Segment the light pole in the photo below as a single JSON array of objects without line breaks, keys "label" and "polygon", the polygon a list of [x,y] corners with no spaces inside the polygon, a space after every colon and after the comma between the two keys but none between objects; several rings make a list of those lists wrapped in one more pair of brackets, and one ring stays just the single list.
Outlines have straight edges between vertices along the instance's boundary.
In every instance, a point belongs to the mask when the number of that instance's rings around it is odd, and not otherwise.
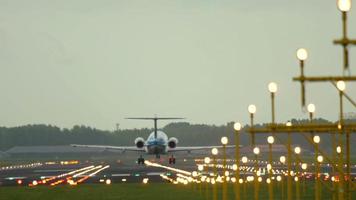
[{"label": "light pole", "polygon": [[227,199],[227,177],[225,175],[225,171],[227,170],[226,161],[226,146],[228,142],[228,138],[224,136],[224,137],[221,138],[221,142],[223,146],[223,169],[224,173],[223,186],[222,199],[225,200]]},{"label": "light pole", "polygon": [[308,54],[307,50],[303,48],[299,48],[297,51],[297,57],[300,62],[300,63],[301,76],[300,74],[301,82],[301,99],[302,106],[304,109],[305,105],[305,90],[304,77],[305,79],[304,72],[304,63],[307,58],[308,58]]},{"label": "light pole", "polygon": [[313,140],[315,148],[315,199],[318,200],[320,199],[319,185],[319,181],[320,177],[319,178],[320,165],[318,161],[318,151],[320,140],[320,136],[316,135],[313,138]]},{"label": "light pole", "polygon": [[[337,89],[339,90],[340,110],[339,128],[340,132],[339,137],[339,146],[342,150],[344,147],[343,141],[344,127],[344,120],[343,101],[343,95],[346,88],[346,85],[344,81],[338,81],[336,84]],[[339,199],[343,199],[344,197],[344,182],[345,180],[343,175],[340,175],[339,190]],[[350,137],[348,133],[346,136],[346,160],[348,160],[349,162],[350,156],[350,148],[350,141],[349,143]],[[344,157],[343,153],[339,153],[339,164],[341,172],[343,172],[344,164]],[[347,165],[347,173],[349,177],[349,169]],[[349,184],[347,184],[347,190],[349,190]],[[345,193],[348,194],[348,191]],[[340,173],[338,174],[342,174],[344,173]]]},{"label": "light pole", "polygon": [[[244,194],[243,197],[245,198],[242,198],[246,200],[246,194],[247,196],[246,192],[247,194],[246,189],[247,182],[245,181],[242,182],[244,190]],[[246,164],[248,162],[248,158],[245,156],[243,156],[241,160],[243,164]],[[246,174],[246,168],[244,171],[244,177],[247,177],[245,176]]]},{"label": "light pole", "polygon": [[267,168],[269,176],[269,180],[271,181],[268,185],[269,195],[269,199],[271,200],[275,199],[273,197],[273,189],[272,172],[272,145],[274,142],[274,137],[272,136],[268,136],[267,141],[269,145],[269,165],[268,163]]},{"label": "light pole", "polygon": [[[321,155],[320,154],[317,158],[317,162],[319,170],[320,170],[320,165],[323,161],[323,156]],[[319,194],[319,198],[322,199],[321,187],[321,183],[320,178],[319,176],[318,181]]]},{"label": "light pole", "polygon": [[[299,171],[298,173],[298,168],[300,164],[299,161],[300,160],[297,157],[296,162],[296,165],[295,170],[297,179],[296,180],[296,200],[299,200],[300,198],[300,192],[299,181],[299,177],[301,177]],[[294,151],[297,156],[298,157],[299,155],[301,152],[301,148],[298,146],[294,148]]]},{"label": "light pole", "polygon": [[[258,148],[258,152],[259,152],[259,148],[257,147],[255,147],[255,134],[253,129],[254,127],[254,114],[256,113],[256,109],[257,110],[255,105],[252,104],[248,106],[248,112],[250,113],[251,131],[251,144],[254,149]],[[258,200],[258,187],[257,172],[258,168],[257,157],[258,154],[255,153],[255,156],[254,167],[256,171],[255,175],[255,179],[254,184],[255,184],[254,189],[254,196],[255,200]]]},{"label": "light pole", "polygon": [[[248,111],[250,114],[250,121],[251,129],[253,129],[254,123],[254,114],[256,113],[256,109],[257,110],[255,105],[252,104],[248,106]],[[251,130],[251,145],[254,146],[255,144],[255,134],[253,130]]]},{"label": "light pole", "polygon": [[274,82],[270,82],[268,85],[268,89],[271,95],[271,107],[272,121],[273,126],[275,123],[275,93],[277,92],[278,88],[277,84]]},{"label": "light pole", "polygon": [[[205,165],[206,173],[209,174],[209,170],[208,169],[210,161],[210,158],[209,157],[205,157],[204,160]],[[209,185],[211,184],[207,184],[206,187],[206,198],[209,199]]]},{"label": "light pole", "polygon": [[[218,149],[216,148],[214,148],[210,151],[212,152],[214,169],[214,180],[216,176],[217,178],[218,173],[217,175],[217,171],[216,164],[217,166],[216,157],[218,154]],[[214,184],[213,187],[213,200],[217,200],[217,187],[216,189],[217,185],[216,187],[217,184]]]},{"label": "light pole", "polygon": [[259,147],[254,147],[253,152],[255,156],[255,171],[254,176],[255,174],[254,183],[255,188],[254,191],[254,199],[257,200],[258,200],[259,185],[258,176],[259,171],[257,163],[259,152],[260,154],[260,150]]},{"label": "light pole", "polygon": [[[281,176],[282,174],[281,178],[282,190],[282,199],[284,199],[284,192],[285,194],[284,189],[284,184],[283,175],[284,175],[282,172]],[[282,164],[285,164],[286,160],[286,157],[284,156],[280,156],[280,159],[279,159]]]},{"label": "light pole", "polygon": [[[287,145],[288,156],[287,157],[287,167],[288,171],[287,182],[287,199],[290,200],[292,199],[292,185],[291,168],[292,157],[291,140],[291,131],[288,130]],[[291,127],[292,125],[292,123],[287,121],[286,126]]]},{"label": "light pole", "polygon": [[234,124],[235,136],[235,162],[237,169],[235,175],[236,181],[235,186],[236,184],[236,192],[235,199],[238,200],[240,199],[240,182],[239,184],[240,176],[240,157],[239,142],[240,144],[239,135],[239,131],[240,131],[242,126],[241,125],[239,122],[237,122]]},{"label": "light pole", "polygon": [[338,9],[341,11],[342,15],[342,20],[343,38],[342,37],[341,41],[335,41],[335,43],[339,43],[338,42],[343,46],[344,64],[344,72],[348,70],[349,65],[348,58],[348,46],[350,42],[347,36],[347,12],[350,11],[351,7],[351,0],[338,0],[337,3]]},{"label": "light pole", "polygon": [[[306,183],[305,173],[303,176],[303,196],[305,196],[306,190],[306,185],[305,181]],[[303,171],[304,174],[305,172],[305,171],[307,168],[307,164],[305,163],[304,162],[301,166],[301,167]]]}]

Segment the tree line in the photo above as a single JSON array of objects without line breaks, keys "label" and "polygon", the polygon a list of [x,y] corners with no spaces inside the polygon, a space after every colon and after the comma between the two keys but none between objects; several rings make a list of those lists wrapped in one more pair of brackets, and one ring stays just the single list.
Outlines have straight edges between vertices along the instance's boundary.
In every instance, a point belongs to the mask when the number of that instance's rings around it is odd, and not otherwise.
[{"label": "tree line", "polygon": [[[153,129],[144,128],[138,129],[127,129],[114,131],[102,130],[87,126],[81,125],[74,125],[71,129],[61,128],[52,125],[37,124],[33,125],[27,125],[15,127],[0,127],[0,150],[6,150],[15,146],[55,145],[84,144],[111,145],[120,145],[129,146],[134,145],[135,138],[142,137],[146,139]],[[182,146],[195,145],[193,146],[215,145],[219,145],[221,136],[228,136],[232,145],[234,141],[233,121],[221,126],[201,124],[192,124],[185,122],[175,122],[167,125],[161,129],[170,137],[176,137],[179,141],[178,145]],[[293,144],[300,145],[303,147],[312,149],[311,147],[301,135],[292,133],[292,138]],[[247,124],[241,131],[240,141],[242,145],[248,145],[250,141],[250,136],[245,130],[248,126]],[[323,135],[321,145],[326,147],[331,145],[331,139],[330,135]],[[267,134],[255,136],[257,144],[266,144],[266,140]],[[303,123],[309,123],[308,120],[299,120],[293,119],[292,124]],[[316,119],[315,123],[333,123],[323,119]],[[257,124],[256,127],[262,127],[266,124]],[[286,135],[281,135],[280,138],[285,139]],[[355,137],[351,139],[355,142]]]}]

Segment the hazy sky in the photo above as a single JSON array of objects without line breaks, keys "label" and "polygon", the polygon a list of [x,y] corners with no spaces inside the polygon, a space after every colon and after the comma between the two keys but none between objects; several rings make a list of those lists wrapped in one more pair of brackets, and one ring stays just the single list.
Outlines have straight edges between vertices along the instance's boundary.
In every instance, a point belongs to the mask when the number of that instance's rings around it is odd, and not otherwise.
[{"label": "hazy sky", "polygon": [[[300,85],[292,81],[292,77],[299,75],[299,67],[295,55],[296,48],[305,47],[309,49],[309,58],[306,64],[305,75],[341,75],[342,49],[332,44],[332,40],[341,36],[341,18],[336,6],[336,0],[247,0],[66,0],[0,0],[0,126],[11,126],[36,123],[54,124],[63,127],[71,127],[76,124],[83,124],[105,129],[113,129],[116,123],[120,123],[122,128],[153,127],[151,122],[123,120],[127,117],[154,116],[169,116],[186,117],[188,122],[195,123],[221,124],[236,120],[246,123],[250,120],[246,107],[253,102],[257,107],[256,121],[261,123],[270,121],[270,102],[267,84],[272,80],[280,84],[277,96],[277,120],[283,122],[289,119],[307,117],[300,108]],[[307,85],[307,102],[314,102],[317,108],[316,115],[335,121],[338,115],[338,103],[337,92],[329,83]],[[356,39],[356,5],[349,16],[349,35]],[[356,49],[351,47],[350,56],[353,75],[356,71]],[[347,92],[356,100],[356,83],[347,85]],[[346,103],[345,112],[356,112],[350,103]]]}]

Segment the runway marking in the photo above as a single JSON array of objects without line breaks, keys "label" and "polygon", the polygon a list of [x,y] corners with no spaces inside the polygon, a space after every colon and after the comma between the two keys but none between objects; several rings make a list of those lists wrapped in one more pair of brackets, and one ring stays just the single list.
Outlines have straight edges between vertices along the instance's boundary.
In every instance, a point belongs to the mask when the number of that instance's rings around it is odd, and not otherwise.
[{"label": "runway marking", "polygon": [[122,177],[127,176],[131,176],[131,174],[113,174],[110,176],[117,177]]}]

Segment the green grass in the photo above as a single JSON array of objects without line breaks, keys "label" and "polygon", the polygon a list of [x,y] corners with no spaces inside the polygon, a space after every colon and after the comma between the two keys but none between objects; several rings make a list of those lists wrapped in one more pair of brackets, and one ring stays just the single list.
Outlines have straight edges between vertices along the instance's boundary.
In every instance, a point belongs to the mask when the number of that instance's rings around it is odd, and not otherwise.
[{"label": "green grass", "polygon": [[[89,184],[74,186],[61,186],[51,187],[47,186],[33,187],[0,187],[0,199],[5,200],[9,199],[14,200],[20,200],[24,199],[29,200],[45,199],[58,200],[65,199],[67,200],[72,199],[99,200],[97,199],[134,200],[138,199],[151,200],[157,200],[161,199],[170,200],[204,200],[208,195],[208,199],[212,199],[212,195],[211,184],[206,191],[205,185],[185,185],[187,186],[159,183],[153,183],[146,185],[129,183],[127,184],[114,184],[109,186],[100,184]],[[301,199],[314,199],[314,189],[312,183],[307,183],[304,191],[302,185],[301,186],[300,191]],[[252,182],[245,189],[241,186],[241,198],[246,194],[246,199],[253,199],[254,189]],[[261,184],[259,194],[259,199],[268,199],[268,189],[266,184]],[[282,199],[282,194],[281,185],[276,185],[274,192],[274,199]],[[331,192],[324,188],[322,191],[322,199],[332,199]],[[232,185],[229,185],[228,191],[229,199],[234,199],[234,191]],[[218,199],[221,199],[221,186],[218,184]],[[292,199],[295,199],[295,186],[293,186],[293,194]],[[287,191],[285,187],[284,192],[284,198],[286,199],[287,195]]]}]

